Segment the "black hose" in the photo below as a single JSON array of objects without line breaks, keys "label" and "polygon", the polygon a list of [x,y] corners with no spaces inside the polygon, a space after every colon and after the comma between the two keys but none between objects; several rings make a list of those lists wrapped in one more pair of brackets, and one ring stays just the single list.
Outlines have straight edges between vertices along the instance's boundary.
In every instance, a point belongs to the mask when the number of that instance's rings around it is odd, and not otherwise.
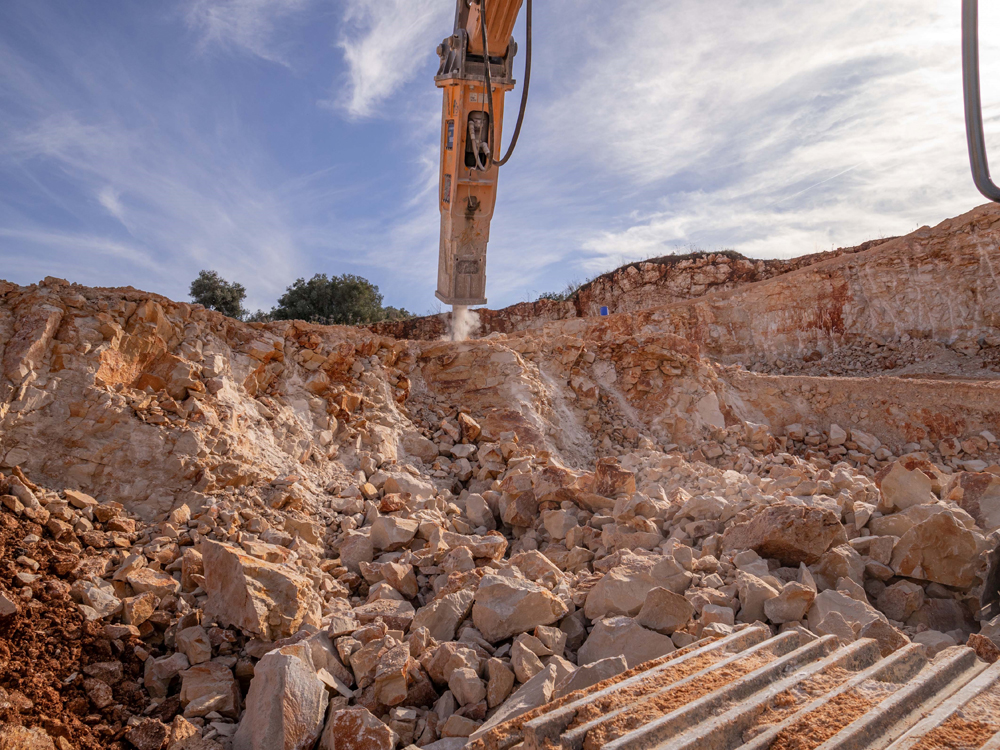
[{"label": "black hose", "polygon": [[489,109],[490,125],[488,136],[488,143],[490,151],[490,160],[499,167],[505,165],[511,157],[516,147],[523,123],[529,91],[532,53],[532,0],[526,0],[526,57],[524,82],[519,113],[514,133],[507,154],[501,159],[493,160],[496,125],[495,121],[490,70],[490,58],[488,46],[486,23],[486,0],[480,0],[481,33],[485,65],[485,79]]},{"label": "black hose", "polygon": [[980,81],[978,26],[978,0],[963,0],[962,14],[963,32],[963,81],[967,136],[970,159],[975,185],[984,196],[995,202],[1000,202],[1000,189],[991,179],[985,140],[982,109]]}]

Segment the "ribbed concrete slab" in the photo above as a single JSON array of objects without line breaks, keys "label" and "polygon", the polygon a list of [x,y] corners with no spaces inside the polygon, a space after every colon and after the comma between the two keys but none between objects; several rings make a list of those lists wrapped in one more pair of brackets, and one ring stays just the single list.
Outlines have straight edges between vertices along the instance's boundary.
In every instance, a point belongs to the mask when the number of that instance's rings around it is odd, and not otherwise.
[{"label": "ribbed concrete slab", "polygon": [[733,706],[725,713],[692,729],[667,744],[679,750],[729,750],[739,747],[763,731],[783,712],[787,715],[816,696],[835,688],[875,665],[881,658],[877,643],[866,639],[837,650],[822,660],[792,672],[748,701]]},{"label": "ribbed concrete slab", "polygon": [[[649,709],[642,711],[645,704],[640,704],[633,713],[636,718],[627,725],[630,731],[609,742],[597,744],[597,740],[588,743],[586,750],[604,746],[609,750],[634,750],[665,742],[689,728],[703,723],[734,705],[739,704],[803,666],[820,661],[839,646],[836,637],[827,637],[804,644],[785,656],[777,652],[771,660],[766,657],[775,651],[769,646],[777,640],[767,642],[736,657],[726,667],[714,670],[705,679],[692,678],[689,692],[695,699],[654,720],[636,726],[637,720],[649,715]],[[675,696],[667,694],[665,705],[681,704]],[[796,641],[801,642],[800,634],[787,633],[796,636]]]},{"label": "ribbed concrete slab", "polygon": [[942,702],[937,708],[889,746],[889,750],[914,750],[932,747],[950,746],[987,749],[1000,748],[1000,664],[996,663],[988,668],[964,687]]},{"label": "ribbed concrete slab", "polygon": [[913,643],[883,658],[875,641],[866,639],[845,645],[832,636],[817,638],[806,631],[790,631],[771,638],[768,627],[753,626],[713,642],[701,643],[540,708],[489,731],[475,746],[489,750],[737,750],[1000,750],[1000,664],[989,667],[968,647],[951,648],[929,661],[922,647]]},{"label": "ribbed concrete slab", "polygon": [[469,744],[470,750],[507,750],[524,741],[523,727],[538,718],[552,714],[547,720],[553,725],[546,735],[557,739],[576,713],[562,713],[562,709],[573,709],[607,700],[613,695],[637,697],[644,694],[648,683],[663,679],[663,672],[669,670],[670,674],[689,674],[700,670],[707,664],[723,660],[729,655],[763,642],[770,637],[769,627],[755,626],[735,633],[722,639],[701,641],[656,660],[636,667],[620,675],[580,691],[576,691],[561,698],[494,727]]},{"label": "ribbed concrete slab", "polygon": [[[668,661],[628,679],[605,686],[601,689],[585,695],[569,694],[561,705],[550,703],[549,710],[523,724],[523,736],[526,750],[541,750],[547,743],[557,743],[563,734],[591,721],[615,712],[694,674],[702,674],[714,666],[725,663],[741,652],[767,642],[770,632],[766,627],[752,627]],[[793,644],[789,639],[784,639],[783,644]]]}]

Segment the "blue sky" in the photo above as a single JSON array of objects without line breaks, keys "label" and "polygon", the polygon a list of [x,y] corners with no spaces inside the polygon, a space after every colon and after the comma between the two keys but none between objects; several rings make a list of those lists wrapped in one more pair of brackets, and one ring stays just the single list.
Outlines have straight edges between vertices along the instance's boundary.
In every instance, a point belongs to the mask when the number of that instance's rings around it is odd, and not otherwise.
[{"label": "blue sky", "polygon": [[[438,233],[436,194],[440,105],[434,48],[452,29],[454,0],[111,0],[7,0],[0,9],[0,278],[29,284],[50,274],[94,286],[129,285],[182,299],[198,270],[210,267],[248,287],[250,307],[269,308],[293,279],[318,272],[362,274],[379,285],[388,303],[422,313],[438,307],[434,298]],[[532,96],[519,150],[502,174],[489,254],[488,295],[493,308],[533,297],[637,258],[701,249],[731,248],[755,257],[785,257],[907,232],[980,205],[968,173],[961,106],[958,6],[953,0],[837,0],[537,0]],[[1000,134],[1000,8],[983,7],[983,58],[987,127]],[[1000,161],[1000,139],[994,138],[992,154]]]}]

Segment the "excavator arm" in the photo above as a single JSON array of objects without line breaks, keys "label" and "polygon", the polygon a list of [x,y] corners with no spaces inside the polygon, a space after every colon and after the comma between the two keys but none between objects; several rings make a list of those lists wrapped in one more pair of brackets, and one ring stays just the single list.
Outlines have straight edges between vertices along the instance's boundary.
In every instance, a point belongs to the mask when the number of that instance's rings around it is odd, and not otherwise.
[{"label": "excavator arm", "polygon": [[523,0],[458,0],[453,34],[437,48],[441,63],[435,80],[443,95],[439,205],[441,220],[437,297],[444,303],[455,306],[486,305],[486,255],[490,226],[496,201],[505,95],[514,88],[513,63],[517,50],[512,34]]}]

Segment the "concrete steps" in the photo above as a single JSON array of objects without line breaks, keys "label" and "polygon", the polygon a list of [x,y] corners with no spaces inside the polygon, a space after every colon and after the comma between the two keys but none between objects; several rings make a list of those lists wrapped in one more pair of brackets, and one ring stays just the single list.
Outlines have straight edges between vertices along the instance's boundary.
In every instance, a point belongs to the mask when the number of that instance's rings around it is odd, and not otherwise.
[{"label": "concrete steps", "polygon": [[844,646],[833,636],[818,638],[806,631],[791,631],[772,637],[768,628],[757,625],[714,641],[703,641],[583,691],[579,691],[492,729],[476,745],[491,750],[643,750],[952,750],[1000,750],[1000,663],[988,667],[969,647],[954,647],[929,662],[920,646],[911,644],[883,658],[875,641],[866,638]]}]

